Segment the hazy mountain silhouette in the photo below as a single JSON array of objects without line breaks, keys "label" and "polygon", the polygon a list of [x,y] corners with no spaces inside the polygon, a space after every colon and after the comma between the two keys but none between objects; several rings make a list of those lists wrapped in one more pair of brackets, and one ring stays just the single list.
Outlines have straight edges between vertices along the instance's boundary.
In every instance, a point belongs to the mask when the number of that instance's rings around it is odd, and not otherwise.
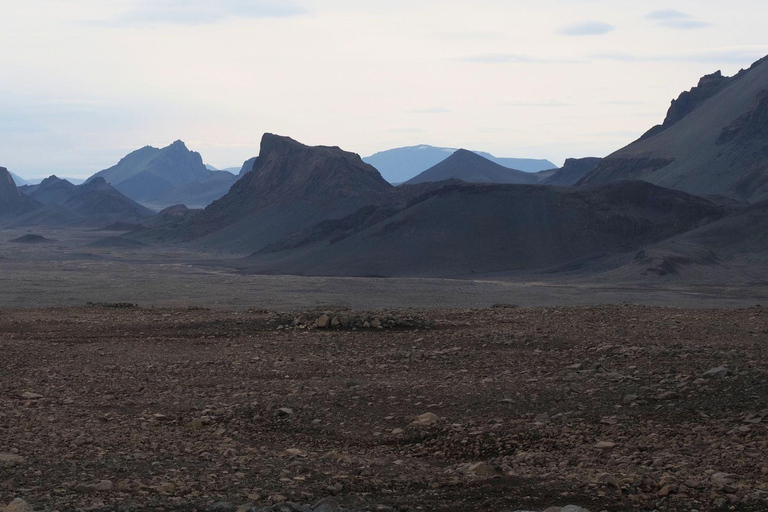
[{"label": "hazy mountain silhouette", "polygon": [[10,173],[10,174],[17,187],[20,187],[25,185],[29,185],[33,184],[30,181],[26,180],[11,172]]},{"label": "hazy mountain silhouette", "polygon": [[14,225],[81,226],[102,226],[118,222],[135,222],[154,215],[152,211],[130,199],[111,186],[102,178],[95,178],[84,184],[77,186],[51,175],[36,186],[26,188],[30,196],[23,196],[33,207],[28,207],[24,215],[18,216],[14,221]]},{"label": "hazy mountain silhouette", "polygon": [[75,192],[76,186],[68,181],[54,176],[50,176],[37,185],[22,189],[24,193],[43,204],[54,204],[63,205]]},{"label": "hazy mountain silhouette", "polygon": [[438,164],[406,182],[406,184],[416,184],[428,182],[437,182],[455,179],[470,183],[524,184],[533,184],[538,183],[539,179],[536,174],[510,169],[497,164],[471,151],[460,149]]},{"label": "hazy mountain silhouette", "polygon": [[768,127],[768,57],[729,79],[717,74],[705,77],[698,86],[674,102],[663,125],[652,129],[642,138],[606,158],[580,181],[581,185],[595,184],[627,179],[638,179],[700,195],[723,195],[752,202],[768,199],[768,147],[765,143]]},{"label": "hazy mountain silhouette", "polygon": [[[391,183],[402,183],[407,181],[428,169],[438,164],[456,152],[457,148],[445,148],[426,145],[420,145],[393,149],[380,152],[362,159],[379,170],[384,178]],[[502,166],[526,172],[536,172],[556,168],[554,164],[546,160],[507,158],[498,158],[488,153],[482,152],[476,152],[482,156]]]},{"label": "hazy mountain silhouette", "polygon": [[208,170],[199,153],[190,151],[182,141],[177,141],[169,146],[161,149],[148,146],[133,152],[122,159],[117,165],[96,174],[90,179],[101,177],[125,195],[143,204],[160,208],[181,202],[193,206],[205,206],[226,193],[238,177],[229,172]]}]

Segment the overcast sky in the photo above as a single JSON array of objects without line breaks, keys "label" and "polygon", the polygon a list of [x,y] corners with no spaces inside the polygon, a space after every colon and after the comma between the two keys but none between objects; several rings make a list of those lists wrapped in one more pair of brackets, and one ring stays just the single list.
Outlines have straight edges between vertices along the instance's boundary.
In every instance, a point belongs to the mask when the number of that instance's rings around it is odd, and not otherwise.
[{"label": "overcast sky", "polygon": [[236,166],[257,153],[260,136],[267,131],[289,136],[308,144],[335,145],[365,155],[394,147],[424,143],[489,151],[498,156],[547,158],[559,164],[567,157],[603,156],[623,146],[662,120],[671,99],[694,85],[700,76],[720,69],[730,75],[768,53],[765,25],[768,3],[764,0],[647,0],[643,2],[623,0],[278,0],[0,0],[0,164],[24,177],[61,176],[84,177],[116,163],[125,154],[144,145],[164,146],[180,138],[216,167]]}]

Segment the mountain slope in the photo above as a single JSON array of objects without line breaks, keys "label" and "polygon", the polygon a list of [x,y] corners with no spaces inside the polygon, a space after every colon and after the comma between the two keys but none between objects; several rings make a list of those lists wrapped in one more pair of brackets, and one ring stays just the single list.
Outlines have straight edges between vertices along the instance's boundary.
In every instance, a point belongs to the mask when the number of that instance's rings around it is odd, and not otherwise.
[{"label": "mountain slope", "polygon": [[238,178],[229,172],[208,170],[199,153],[190,151],[182,141],[177,141],[162,149],[147,146],[131,153],[125,157],[116,165],[94,175],[91,179],[101,177],[122,193],[134,200],[150,206],[160,208],[182,202],[197,206],[204,206],[224,195]]},{"label": "mountain slope", "polygon": [[84,217],[83,223],[103,225],[114,222],[130,222],[154,215],[154,212],[125,196],[109,184],[102,178],[95,178],[82,185],[73,188],[71,195],[60,205]]},{"label": "mountain slope", "polygon": [[367,209],[317,230],[307,230],[303,239],[295,237],[288,243],[276,244],[245,260],[242,267],[253,272],[311,275],[374,276],[433,276],[454,277],[497,272],[538,269],[586,258],[635,250],[726,216],[731,210],[701,198],[641,182],[622,182],[595,188],[573,189],[531,186],[473,185],[449,186],[426,194],[400,210],[390,211]]},{"label": "mountain slope", "polygon": [[141,236],[164,240],[193,241],[197,247],[246,251],[254,251],[287,235],[325,219],[342,217],[364,206],[388,200],[393,189],[374,168],[364,163],[358,155],[346,152],[336,147],[308,147],[289,138],[266,133],[262,138],[260,154],[249,171],[235,184],[225,196],[213,203],[187,223],[171,231],[152,231]]},{"label": "mountain slope", "polygon": [[653,129],[641,139],[609,156],[579,182],[582,186],[626,179],[638,179],[699,195],[724,195],[732,198],[754,202],[768,198],[768,145],[764,142],[768,128],[768,57],[730,79],[712,75],[706,78],[692,91],[684,95],[673,104],[663,125]]},{"label": "mountain slope", "polygon": [[76,186],[67,181],[54,176],[45,179],[38,185],[30,187],[28,196],[44,204],[54,204],[63,205],[70,196],[75,192]]},{"label": "mountain slope", "polygon": [[562,168],[558,169],[553,173],[540,183],[547,185],[560,186],[572,186],[579,182],[584,176],[592,171],[598,166],[602,159],[591,157],[590,158],[570,159],[566,160]]},{"label": "mountain slope", "polygon": [[[425,145],[397,148],[380,152],[362,159],[367,163],[375,167],[389,183],[403,183],[443,161],[458,150],[454,148],[444,148]],[[482,156],[502,166],[527,172],[537,172],[557,167],[547,160],[507,158],[497,158],[487,152],[477,152]]]},{"label": "mountain slope", "polygon": [[456,179],[471,183],[523,184],[534,184],[538,182],[538,178],[535,174],[509,169],[493,162],[470,151],[460,149],[443,161],[406,182],[410,185],[429,182],[437,182]]},{"label": "mountain slope", "polygon": [[19,190],[10,172],[5,167],[0,167],[0,216],[7,218],[19,216],[37,209],[41,207],[40,203],[22,194]]}]

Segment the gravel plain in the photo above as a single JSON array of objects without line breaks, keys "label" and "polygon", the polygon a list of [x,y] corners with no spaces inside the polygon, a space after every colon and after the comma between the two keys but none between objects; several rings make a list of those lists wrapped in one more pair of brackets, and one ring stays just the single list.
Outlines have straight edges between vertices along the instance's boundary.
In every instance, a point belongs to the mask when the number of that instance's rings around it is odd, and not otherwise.
[{"label": "gravel plain", "polygon": [[80,308],[4,309],[0,314],[0,504],[22,499],[36,510],[261,510],[335,510],[540,510],[572,504],[591,510],[766,510],[768,504],[768,313],[762,308],[703,310],[628,306],[359,311],[329,308],[291,312],[95,305]]}]

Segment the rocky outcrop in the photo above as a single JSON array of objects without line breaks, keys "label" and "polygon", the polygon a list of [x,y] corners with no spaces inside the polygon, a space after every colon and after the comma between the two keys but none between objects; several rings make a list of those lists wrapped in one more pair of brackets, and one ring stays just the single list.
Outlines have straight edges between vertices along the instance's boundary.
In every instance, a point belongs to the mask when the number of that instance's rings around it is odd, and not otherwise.
[{"label": "rocky outcrop", "polygon": [[673,100],[662,125],[657,125],[643,135],[640,140],[646,139],[658,134],[675,124],[690,113],[696,108],[731,83],[731,81],[737,77],[732,78],[724,77],[720,70],[712,74],[706,75],[701,78],[697,86],[688,91],[683,92],[676,100]]}]

